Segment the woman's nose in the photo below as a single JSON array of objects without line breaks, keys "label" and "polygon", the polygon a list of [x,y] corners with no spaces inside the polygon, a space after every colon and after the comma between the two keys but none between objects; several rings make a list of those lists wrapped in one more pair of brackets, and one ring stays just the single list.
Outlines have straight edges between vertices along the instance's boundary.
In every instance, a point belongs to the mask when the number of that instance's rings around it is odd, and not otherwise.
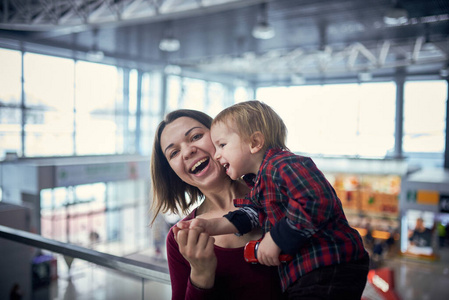
[{"label": "woman's nose", "polygon": [[183,157],[184,155],[184,159],[189,159],[193,154],[197,152],[197,148],[194,146],[188,146],[190,147],[186,147],[183,152],[184,152]]}]

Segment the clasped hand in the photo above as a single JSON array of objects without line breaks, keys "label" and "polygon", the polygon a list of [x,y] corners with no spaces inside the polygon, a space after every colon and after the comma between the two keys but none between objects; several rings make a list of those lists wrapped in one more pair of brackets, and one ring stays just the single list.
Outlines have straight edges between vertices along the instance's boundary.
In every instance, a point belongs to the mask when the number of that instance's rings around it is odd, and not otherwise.
[{"label": "clasped hand", "polygon": [[214,245],[215,239],[201,229],[202,228],[182,229],[175,226],[173,229],[175,239],[178,244],[180,252],[186,260],[190,263],[191,269],[191,280],[194,285],[201,288],[209,288],[213,286],[217,264],[217,259],[214,250]]},{"label": "clasped hand", "polygon": [[[257,258],[260,264],[271,266],[277,266],[281,264],[279,257],[281,250],[273,240],[271,236],[270,232],[267,232],[262,240],[259,244],[257,252]],[[216,235],[218,230],[219,231],[221,230],[216,227],[221,228],[224,226],[216,226],[217,222],[214,222],[210,220],[199,218],[195,218],[195,219],[187,221],[178,222],[178,228],[183,230],[190,229],[195,229],[199,230],[204,233],[211,235]]]}]

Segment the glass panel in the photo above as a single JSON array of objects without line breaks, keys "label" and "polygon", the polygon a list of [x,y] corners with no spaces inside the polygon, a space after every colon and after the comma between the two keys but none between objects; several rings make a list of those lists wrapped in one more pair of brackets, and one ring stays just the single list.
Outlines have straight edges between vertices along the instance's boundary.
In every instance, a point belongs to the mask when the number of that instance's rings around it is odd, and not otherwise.
[{"label": "glass panel", "polygon": [[141,109],[143,113],[151,113],[155,115],[159,115],[161,111],[161,73],[151,72],[153,73],[144,73],[142,79],[142,98]]},{"label": "glass panel", "polygon": [[130,114],[136,114],[137,110],[137,95],[138,81],[137,83],[138,75],[138,71],[134,69],[132,69],[129,74],[129,107],[128,109]]},{"label": "glass panel", "polygon": [[115,112],[116,106],[115,100],[118,86],[118,72],[116,67],[80,61],[78,61],[76,65],[76,106],[77,112],[89,113],[100,112],[107,112],[111,113]]},{"label": "glass panel", "polygon": [[244,101],[252,100],[253,98],[252,93],[249,88],[240,86],[235,89],[234,95],[234,99],[236,103]]},{"label": "glass panel", "polygon": [[225,86],[219,83],[212,82],[208,84],[208,89],[207,108],[206,113],[210,115],[212,117],[216,116],[225,106],[226,101],[227,91]]},{"label": "glass panel", "polygon": [[4,157],[7,152],[16,152],[19,156],[21,153],[21,110],[14,108],[0,107],[0,160]]},{"label": "glass panel", "polygon": [[445,148],[446,114],[446,103],[448,95],[447,93],[448,89],[446,81],[439,81],[406,82],[405,86],[404,95],[404,125],[403,148],[404,152],[424,152],[443,153]]},{"label": "glass panel", "polygon": [[25,137],[25,155],[28,156],[69,155],[73,154],[73,113],[61,111],[53,111],[31,110],[26,112]]},{"label": "glass panel", "polygon": [[168,113],[169,112],[177,109],[181,107],[177,104],[180,103],[181,91],[181,78],[178,76],[168,76],[167,79],[167,105],[166,109]]},{"label": "glass panel", "polygon": [[180,99],[179,108],[184,108],[197,110],[204,111],[205,99],[205,81],[196,79],[187,78],[183,78],[182,86],[182,90]]},{"label": "glass panel", "polygon": [[[288,129],[287,146],[293,151],[298,152],[331,155],[371,156],[382,157],[394,147],[395,88],[393,83],[377,83],[373,84],[349,84],[317,86],[272,87],[258,89],[257,98],[274,108],[284,121]],[[373,111],[378,114],[370,115]]]},{"label": "glass panel", "polygon": [[85,247],[92,248],[101,242],[106,242],[106,219],[105,206],[106,188],[104,183],[97,183],[95,184],[81,185],[71,188],[65,188],[45,189],[41,191],[41,231],[43,236],[62,241],[69,241],[74,244],[81,245]]},{"label": "glass panel", "polygon": [[[19,293],[12,295],[10,299],[22,299],[23,295],[27,295],[26,299],[93,299],[100,300],[123,299],[150,299],[167,300],[171,299],[171,286],[169,282],[158,282],[141,278],[137,276],[101,266],[79,258],[75,258],[43,249],[33,248],[24,244],[14,243],[14,247],[5,244],[8,252],[14,251],[21,254],[7,257],[11,260],[10,265],[17,266],[21,276],[16,275],[19,288]],[[137,261],[146,259],[151,260],[152,256],[139,255],[131,260]]]},{"label": "glass panel", "polygon": [[73,60],[30,53],[24,53],[24,72],[25,104],[29,109],[25,113],[25,156],[69,155],[73,153],[73,114],[74,92],[74,65]]},{"label": "glass panel", "polygon": [[385,83],[379,83],[361,84],[359,88],[360,105],[359,118],[359,139],[360,155],[366,156],[383,157],[394,150],[395,119],[396,97],[396,86],[392,81]]},{"label": "glass panel", "polygon": [[7,104],[10,105],[20,105],[21,101],[21,53],[18,51],[3,49],[0,48],[0,63],[2,71],[0,73],[0,82],[2,83],[2,87],[0,90],[0,106]]},{"label": "glass panel", "polygon": [[151,154],[154,137],[156,129],[160,121],[160,119],[156,117],[144,116],[142,116],[141,119],[141,140],[140,144],[141,150],[141,154],[145,155],[149,155]]},{"label": "glass panel", "polygon": [[28,131],[25,135],[25,156],[46,156],[67,155],[71,155],[73,152],[72,143],[73,145],[73,136],[56,133],[48,133]]},{"label": "glass panel", "polygon": [[112,154],[116,153],[116,146],[118,143],[123,141],[118,140],[116,117],[110,114],[90,114],[80,113],[76,115],[77,128],[76,141],[78,155],[97,154]]},{"label": "glass panel", "polygon": [[97,154],[105,154],[122,153],[124,140],[121,128],[128,128],[124,125],[125,119],[116,117],[117,112],[121,113],[122,103],[117,103],[123,99],[116,96],[122,93],[120,81],[120,73],[116,67],[79,61],[76,65],[76,78],[77,82],[76,87],[76,127],[76,149],[78,155]]},{"label": "glass panel", "polygon": [[25,98],[25,105],[28,107],[37,107],[60,111],[73,110],[74,92],[74,64],[73,60],[55,57],[29,53],[25,53],[24,58]]}]

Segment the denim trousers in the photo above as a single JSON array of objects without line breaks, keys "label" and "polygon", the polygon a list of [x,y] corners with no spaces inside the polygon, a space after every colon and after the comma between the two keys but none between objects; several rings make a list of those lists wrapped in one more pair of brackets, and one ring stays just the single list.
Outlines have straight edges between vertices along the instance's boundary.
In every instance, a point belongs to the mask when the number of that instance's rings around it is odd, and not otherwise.
[{"label": "denim trousers", "polygon": [[295,299],[310,300],[314,299],[351,300],[360,300],[367,282],[367,277],[369,270],[369,256],[356,261],[318,268],[304,275],[288,287],[286,291],[288,299]]}]

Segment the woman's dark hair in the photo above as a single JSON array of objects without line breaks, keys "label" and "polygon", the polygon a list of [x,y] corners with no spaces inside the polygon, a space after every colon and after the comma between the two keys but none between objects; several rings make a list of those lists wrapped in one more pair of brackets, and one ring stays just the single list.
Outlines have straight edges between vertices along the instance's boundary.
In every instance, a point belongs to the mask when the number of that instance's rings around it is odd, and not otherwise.
[{"label": "woman's dark hair", "polygon": [[152,225],[160,212],[164,213],[169,212],[179,215],[186,214],[191,206],[203,198],[203,193],[196,187],[188,184],[182,181],[173,170],[169,164],[162,150],[160,141],[161,135],[166,126],[181,117],[187,117],[195,120],[199,122],[207,128],[210,129],[212,121],[211,117],[204,113],[196,110],[180,109],[167,114],[164,119],[158,126],[154,140],[150,167],[151,173],[153,196],[153,200],[151,206],[153,213]]}]

